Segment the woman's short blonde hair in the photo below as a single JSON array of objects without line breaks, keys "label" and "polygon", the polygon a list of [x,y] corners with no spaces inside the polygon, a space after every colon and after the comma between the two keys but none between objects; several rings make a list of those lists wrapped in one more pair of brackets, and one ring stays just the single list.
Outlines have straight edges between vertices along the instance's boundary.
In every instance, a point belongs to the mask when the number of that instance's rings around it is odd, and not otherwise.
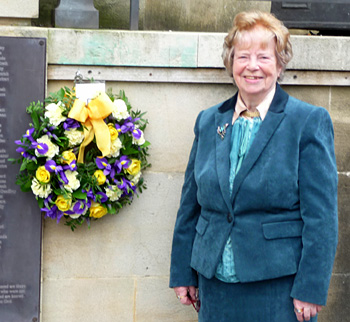
[{"label": "woman's short blonde hair", "polygon": [[279,80],[284,73],[287,63],[291,60],[293,55],[292,48],[290,41],[290,35],[288,29],[273,15],[266,12],[253,11],[249,12],[241,12],[235,16],[232,27],[225,39],[223,49],[222,58],[227,71],[232,78],[233,76],[232,70],[235,44],[242,38],[242,32],[251,30],[257,27],[261,27],[272,33],[276,41],[276,52],[277,62],[282,69],[282,70]]}]

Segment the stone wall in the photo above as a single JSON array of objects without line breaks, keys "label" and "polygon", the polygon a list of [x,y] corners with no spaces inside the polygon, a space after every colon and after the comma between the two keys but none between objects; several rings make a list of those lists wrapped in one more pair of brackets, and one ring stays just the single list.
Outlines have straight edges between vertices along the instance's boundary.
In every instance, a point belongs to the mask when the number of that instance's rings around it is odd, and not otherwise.
[{"label": "stone wall", "polygon": [[[107,80],[107,86],[117,91],[124,89],[134,108],[146,111],[150,123],[145,135],[152,144],[150,150],[152,167],[145,174],[148,187],[133,204],[115,216],[108,216],[94,223],[90,230],[84,226],[73,233],[65,226],[50,220],[44,220],[43,245],[42,321],[47,322],[129,322],[158,322],[197,321],[193,308],[181,306],[168,286],[171,240],[184,172],[193,138],[193,127],[196,116],[200,111],[233,95],[235,89],[224,71],[220,60],[221,46],[224,34],[156,32],[85,31],[34,28],[0,27],[0,35],[11,36],[44,37],[48,39],[48,92],[56,90],[64,85],[71,86],[75,72],[78,68],[85,76]],[[350,237],[348,213],[350,206],[348,195],[350,191],[350,126],[350,69],[350,38],[314,37],[292,36],[295,56],[282,84],[283,88],[293,96],[328,109],[334,122],[336,151],[339,174],[339,245],[331,283],[328,305],[320,315],[319,322],[346,321],[350,313],[348,302],[350,291],[350,256],[349,249]]]}]

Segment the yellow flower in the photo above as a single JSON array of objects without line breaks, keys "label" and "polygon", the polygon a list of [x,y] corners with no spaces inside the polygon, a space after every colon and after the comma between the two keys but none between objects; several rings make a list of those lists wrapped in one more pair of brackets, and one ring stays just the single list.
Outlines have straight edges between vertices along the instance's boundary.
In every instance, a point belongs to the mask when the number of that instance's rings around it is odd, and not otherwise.
[{"label": "yellow flower", "polygon": [[134,176],[138,174],[140,172],[141,168],[141,161],[136,159],[131,159],[131,163],[129,167],[126,169],[128,173]]},{"label": "yellow flower", "polygon": [[62,163],[70,164],[72,161],[76,160],[76,156],[75,155],[72,151],[73,150],[67,150],[62,153],[62,160],[61,158]]},{"label": "yellow flower", "polygon": [[92,201],[90,209],[90,215],[88,216],[95,218],[100,218],[107,214],[107,209],[100,204]]},{"label": "yellow flower", "polygon": [[45,166],[40,166],[36,171],[36,177],[38,181],[44,183],[48,183],[50,180],[50,172],[45,169]]},{"label": "yellow flower", "polygon": [[109,123],[108,126],[110,132],[111,140],[112,142],[118,138],[118,132],[113,123]]},{"label": "yellow flower", "polygon": [[69,210],[71,206],[72,200],[71,198],[67,198],[67,200],[63,195],[59,195],[56,200],[55,203],[59,210],[64,212]]},{"label": "yellow flower", "polygon": [[96,177],[98,185],[100,185],[104,184],[106,180],[106,176],[104,174],[102,170],[96,170],[94,174],[95,178]]}]

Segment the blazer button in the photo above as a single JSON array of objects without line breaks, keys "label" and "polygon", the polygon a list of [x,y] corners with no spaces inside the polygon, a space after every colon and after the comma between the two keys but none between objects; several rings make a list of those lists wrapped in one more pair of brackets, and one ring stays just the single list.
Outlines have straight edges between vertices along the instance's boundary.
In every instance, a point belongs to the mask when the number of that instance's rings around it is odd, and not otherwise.
[{"label": "blazer button", "polygon": [[233,218],[230,213],[229,215],[228,213],[227,218],[228,223],[231,223],[233,219]]}]

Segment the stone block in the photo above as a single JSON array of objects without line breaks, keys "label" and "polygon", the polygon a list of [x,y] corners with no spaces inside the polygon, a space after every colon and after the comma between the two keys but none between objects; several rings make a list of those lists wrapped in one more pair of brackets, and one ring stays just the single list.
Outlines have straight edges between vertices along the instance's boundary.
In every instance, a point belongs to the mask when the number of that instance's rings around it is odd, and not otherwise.
[{"label": "stone block", "polygon": [[25,18],[37,18],[39,15],[39,0],[2,0],[1,2],[1,6],[0,17]]},{"label": "stone block", "polygon": [[173,229],[176,217],[183,180],[183,175],[178,173],[171,174],[147,172],[145,178],[148,188],[134,200],[131,206],[127,206],[118,214],[114,216],[109,215],[97,221],[92,222],[90,230],[86,225],[77,228],[74,233],[62,223],[47,219],[44,222],[43,249],[43,272],[45,280],[53,279],[110,278],[137,276],[165,276],[169,274],[170,256]]},{"label": "stone block", "polygon": [[350,241],[350,201],[349,197],[350,193],[350,173],[347,175],[343,173],[339,173],[338,196],[338,207],[339,229],[339,239],[334,268],[332,273],[339,274],[348,274],[349,276],[350,270],[350,247],[349,249]]},{"label": "stone block", "polygon": [[332,118],[337,121],[343,123],[350,124],[350,94],[349,87],[331,87],[330,100],[331,104],[331,108]]},{"label": "stone block", "polygon": [[349,321],[350,311],[349,301],[350,287],[350,278],[349,274],[341,274],[339,275],[333,275],[331,281],[328,297],[327,306],[320,312],[318,322],[342,322]]},{"label": "stone block", "polygon": [[48,38],[48,29],[44,28],[23,27],[7,26],[0,26],[0,36],[15,37],[31,37]]},{"label": "stone block", "polygon": [[[134,322],[133,315],[135,302],[134,297],[135,290],[134,287],[135,283],[133,278],[121,278],[109,279],[101,275],[101,278],[91,279],[76,279],[72,278],[62,279],[56,277],[52,279],[44,279],[42,298],[42,321],[53,322],[94,322],[98,321],[105,322]],[[97,253],[93,255],[96,257]]]},{"label": "stone block", "polygon": [[[158,33],[131,31],[127,32],[115,31],[106,31],[68,30],[50,29],[49,50],[49,62],[57,64],[94,65],[140,66],[169,67],[197,67],[197,51],[198,35],[185,33]],[[74,42],[75,46],[70,45]]]},{"label": "stone block", "polygon": [[[350,171],[350,148],[349,144],[350,138],[350,128],[348,123],[343,123],[336,121],[333,122],[334,127],[335,145],[336,158],[337,162],[338,171],[342,172],[346,171]],[[332,112],[331,115],[332,117]]]},{"label": "stone block", "polygon": [[283,89],[290,95],[296,98],[316,106],[321,106],[325,108],[329,111],[330,109],[330,87],[322,86],[282,86]]},{"label": "stone block", "polygon": [[221,55],[223,48],[224,39],[227,34],[220,34],[221,38],[221,42],[218,38],[219,38],[217,34],[204,33],[199,35],[198,46],[198,67],[203,67],[218,66],[224,68],[224,65],[222,60]]},{"label": "stone block", "polygon": [[197,314],[192,306],[183,306],[176,297],[174,291],[168,287],[169,277],[146,277],[146,278],[137,278],[136,308],[135,321],[140,322],[184,322],[182,321],[191,322],[197,322]]},{"label": "stone block", "polygon": [[324,36],[320,37],[310,36],[300,36],[296,35],[291,37],[291,41],[293,48],[293,58],[287,67],[290,69],[313,70],[349,70],[350,66],[350,54],[349,56],[350,41],[349,37],[336,37]]}]

